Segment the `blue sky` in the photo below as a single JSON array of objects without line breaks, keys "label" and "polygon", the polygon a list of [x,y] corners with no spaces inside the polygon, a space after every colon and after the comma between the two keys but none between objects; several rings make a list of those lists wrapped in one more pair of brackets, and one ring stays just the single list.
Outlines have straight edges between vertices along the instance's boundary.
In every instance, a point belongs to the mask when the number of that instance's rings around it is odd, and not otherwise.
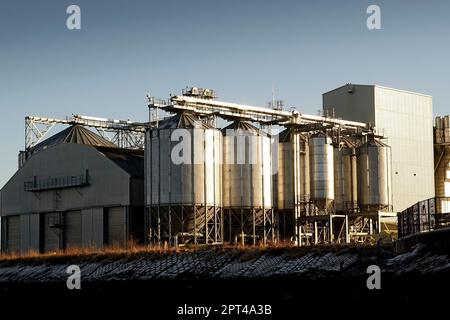
[{"label": "blue sky", "polygon": [[[29,115],[63,117],[72,113],[140,121],[147,120],[145,92],[164,98],[189,84],[216,89],[221,100],[264,106],[270,98],[273,84],[279,99],[303,112],[315,114],[321,107],[321,94],[347,82],[384,85],[433,95],[435,114],[450,114],[447,104],[450,78],[450,1],[246,1],[226,0],[206,1],[77,1],[0,1],[0,140],[3,155],[0,159],[0,187],[10,178],[17,168],[17,152],[24,147],[24,116]],[[81,7],[82,30],[71,31],[66,28],[66,7],[74,3]],[[370,31],[366,27],[368,4],[380,5],[382,29]]]}]

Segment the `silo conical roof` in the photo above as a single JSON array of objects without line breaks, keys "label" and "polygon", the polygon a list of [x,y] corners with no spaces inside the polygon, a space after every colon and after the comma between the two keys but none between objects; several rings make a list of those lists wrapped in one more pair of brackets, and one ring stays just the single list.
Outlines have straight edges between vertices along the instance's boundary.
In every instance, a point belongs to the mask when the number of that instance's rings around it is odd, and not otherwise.
[{"label": "silo conical roof", "polygon": [[387,147],[389,148],[390,146],[378,139],[374,138],[369,138],[367,142],[366,143],[367,146],[382,147]]},{"label": "silo conical roof", "polygon": [[300,134],[300,135],[302,139],[306,139],[305,135],[301,133],[300,133],[293,128],[289,127],[291,128],[288,128],[279,133],[279,142],[291,142],[293,139],[294,134]]},{"label": "silo conical roof", "polygon": [[253,134],[258,135],[268,136],[268,134],[249,123],[245,121],[236,121],[222,129],[222,132],[226,134],[227,129],[228,130],[240,130],[249,132]]},{"label": "silo conical roof", "polygon": [[189,113],[184,112],[184,113],[177,114],[173,117],[167,118],[159,122],[158,129],[175,129],[179,128],[188,129],[210,129],[215,128],[207,124],[195,116]]},{"label": "silo conical roof", "polygon": [[67,143],[87,145],[95,147],[103,147],[118,148],[115,144],[107,140],[99,135],[84,127],[80,125],[75,124],[60,132],[50,137],[32,148],[30,152],[38,152],[43,150],[51,146],[54,146],[63,143]]}]

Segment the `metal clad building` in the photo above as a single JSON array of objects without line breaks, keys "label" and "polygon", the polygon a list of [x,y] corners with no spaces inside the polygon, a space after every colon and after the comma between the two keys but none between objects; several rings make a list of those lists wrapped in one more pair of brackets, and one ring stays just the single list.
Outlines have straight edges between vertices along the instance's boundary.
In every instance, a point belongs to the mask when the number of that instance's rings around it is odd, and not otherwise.
[{"label": "metal clad building", "polygon": [[[142,239],[144,230],[144,163],[142,151],[120,149],[84,127],[74,125],[46,140],[30,151],[31,156],[6,184],[1,191],[2,239],[2,247],[9,251],[51,251],[73,247],[101,247],[108,244],[124,246],[129,238]],[[107,226],[115,224],[109,222],[112,216],[120,216],[120,231]],[[135,225],[131,225],[130,221],[134,221]]]},{"label": "metal clad building", "polygon": [[417,202],[434,196],[434,173],[432,96],[373,85],[360,85],[348,84],[323,94],[323,111],[329,114],[335,113],[335,116],[343,119],[370,123],[376,128],[376,132],[387,137],[384,142],[392,148],[393,199],[393,208],[395,212],[401,211]]}]

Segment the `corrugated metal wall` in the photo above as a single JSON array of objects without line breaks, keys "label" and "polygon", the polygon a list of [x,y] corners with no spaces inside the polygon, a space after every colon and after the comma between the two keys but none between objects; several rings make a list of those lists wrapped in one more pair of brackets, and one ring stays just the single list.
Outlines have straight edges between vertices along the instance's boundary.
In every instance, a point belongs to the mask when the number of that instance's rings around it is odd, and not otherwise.
[{"label": "corrugated metal wall", "polygon": [[27,214],[20,216],[21,240],[21,251],[25,253],[31,251],[39,252],[40,248],[40,214]]},{"label": "corrugated metal wall", "polygon": [[49,213],[43,214],[43,218],[42,229],[43,239],[42,250],[45,252],[55,251],[61,249],[61,234],[62,236],[60,213],[56,212]]},{"label": "corrugated metal wall", "polygon": [[5,233],[6,229],[6,218],[2,218],[0,215],[0,253],[2,253],[6,251],[6,247],[5,243],[6,239]]},{"label": "corrugated metal wall", "polygon": [[393,184],[394,198],[394,211],[401,211],[422,200],[434,197],[435,193],[434,186],[434,167],[432,98],[418,94],[403,92],[385,88],[376,87],[375,92],[376,114],[376,128],[382,133],[387,135],[388,139],[383,141],[391,147],[392,151]]},{"label": "corrugated metal wall", "polygon": [[64,222],[64,228],[65,248],[74,247],[82,247],[82,224],[81,211],[70,211],[65,213]]},{"label": "corrugated metal wall", "polygon": [[81,221],[82,245],[85,247],[91,247],[102,248],[104,244],[104,208],[92,208],[82,210],[81,215]]},{"label": "corrugated metal wall", "polygon": [[107,244],[110,246],[122,246],[125,244],[126,234],[126,208],[122,207],[118,207],[114,208],[107,208],[107,219],[106,223],[107,231]]},{"label": "corrugated metal wall", "polygon": [[18,252],[21,250],[20,243],[21,239],[20,216],[11,216],[6,218],[6,251],[9,252]]},{"label": "corrugated metal wall", "polygon": [[102,248],[105,244],[113,246],[125,246],[130,234],[136,242],[140,243],[144,237],[144,207],[134,207],[94,208],[64,212],[53,212],[42,214],[32,214],[4,217],[2,223],[4,251],[13,252],[22,252],[35,251],[50,252],[66,248],[83,247],[91,247]]},{"label": "corrugated metal wall", "polygon": [[[1,190],[1,212],[3,216],[38,212],[42,213],[56,211],[64,212],[84,208],[105,207],[115,205],[129,205],[130,197],[130,178],[129,174],[94,148],[87,146],[71,144],[62,144],[33,155],[27,162]],[[38,198],[33,192],[25,191],[24,183],[30,181],[30,177],[36,176],[38,179],[71,177],[86,173],[89,169],[90,185],[82,188],[82,192],[77,188],[64,188],[58,191],[59,196],[57,206],[55,208],[55,193],[48,191],[40,193]]]}]

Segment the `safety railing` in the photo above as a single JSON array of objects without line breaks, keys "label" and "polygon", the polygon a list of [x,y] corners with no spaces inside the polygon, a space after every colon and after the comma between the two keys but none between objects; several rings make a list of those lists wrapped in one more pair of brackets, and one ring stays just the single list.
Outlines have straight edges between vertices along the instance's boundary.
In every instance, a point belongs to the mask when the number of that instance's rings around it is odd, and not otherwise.
[{"label": "safety railing", "polygon": [[450,226],[450,197],[445,198],[441,197],[434,198],[431,198],[417,203],[403,211],[398,213],[398,236],[402,237],[417,233],[430,231],[445,227]]},{"label": "safety railing", "polygon": [[24,182],[24,191],[31,192],[49,190],[74,187],[79,187],[89,185],[89,174],[87,170],[86,170],[85,174],[75,175],[72,176],[56,177],[55,178],[51,177],[43,178],[39,179],[35,176],[32,181],[28,181]]}]

